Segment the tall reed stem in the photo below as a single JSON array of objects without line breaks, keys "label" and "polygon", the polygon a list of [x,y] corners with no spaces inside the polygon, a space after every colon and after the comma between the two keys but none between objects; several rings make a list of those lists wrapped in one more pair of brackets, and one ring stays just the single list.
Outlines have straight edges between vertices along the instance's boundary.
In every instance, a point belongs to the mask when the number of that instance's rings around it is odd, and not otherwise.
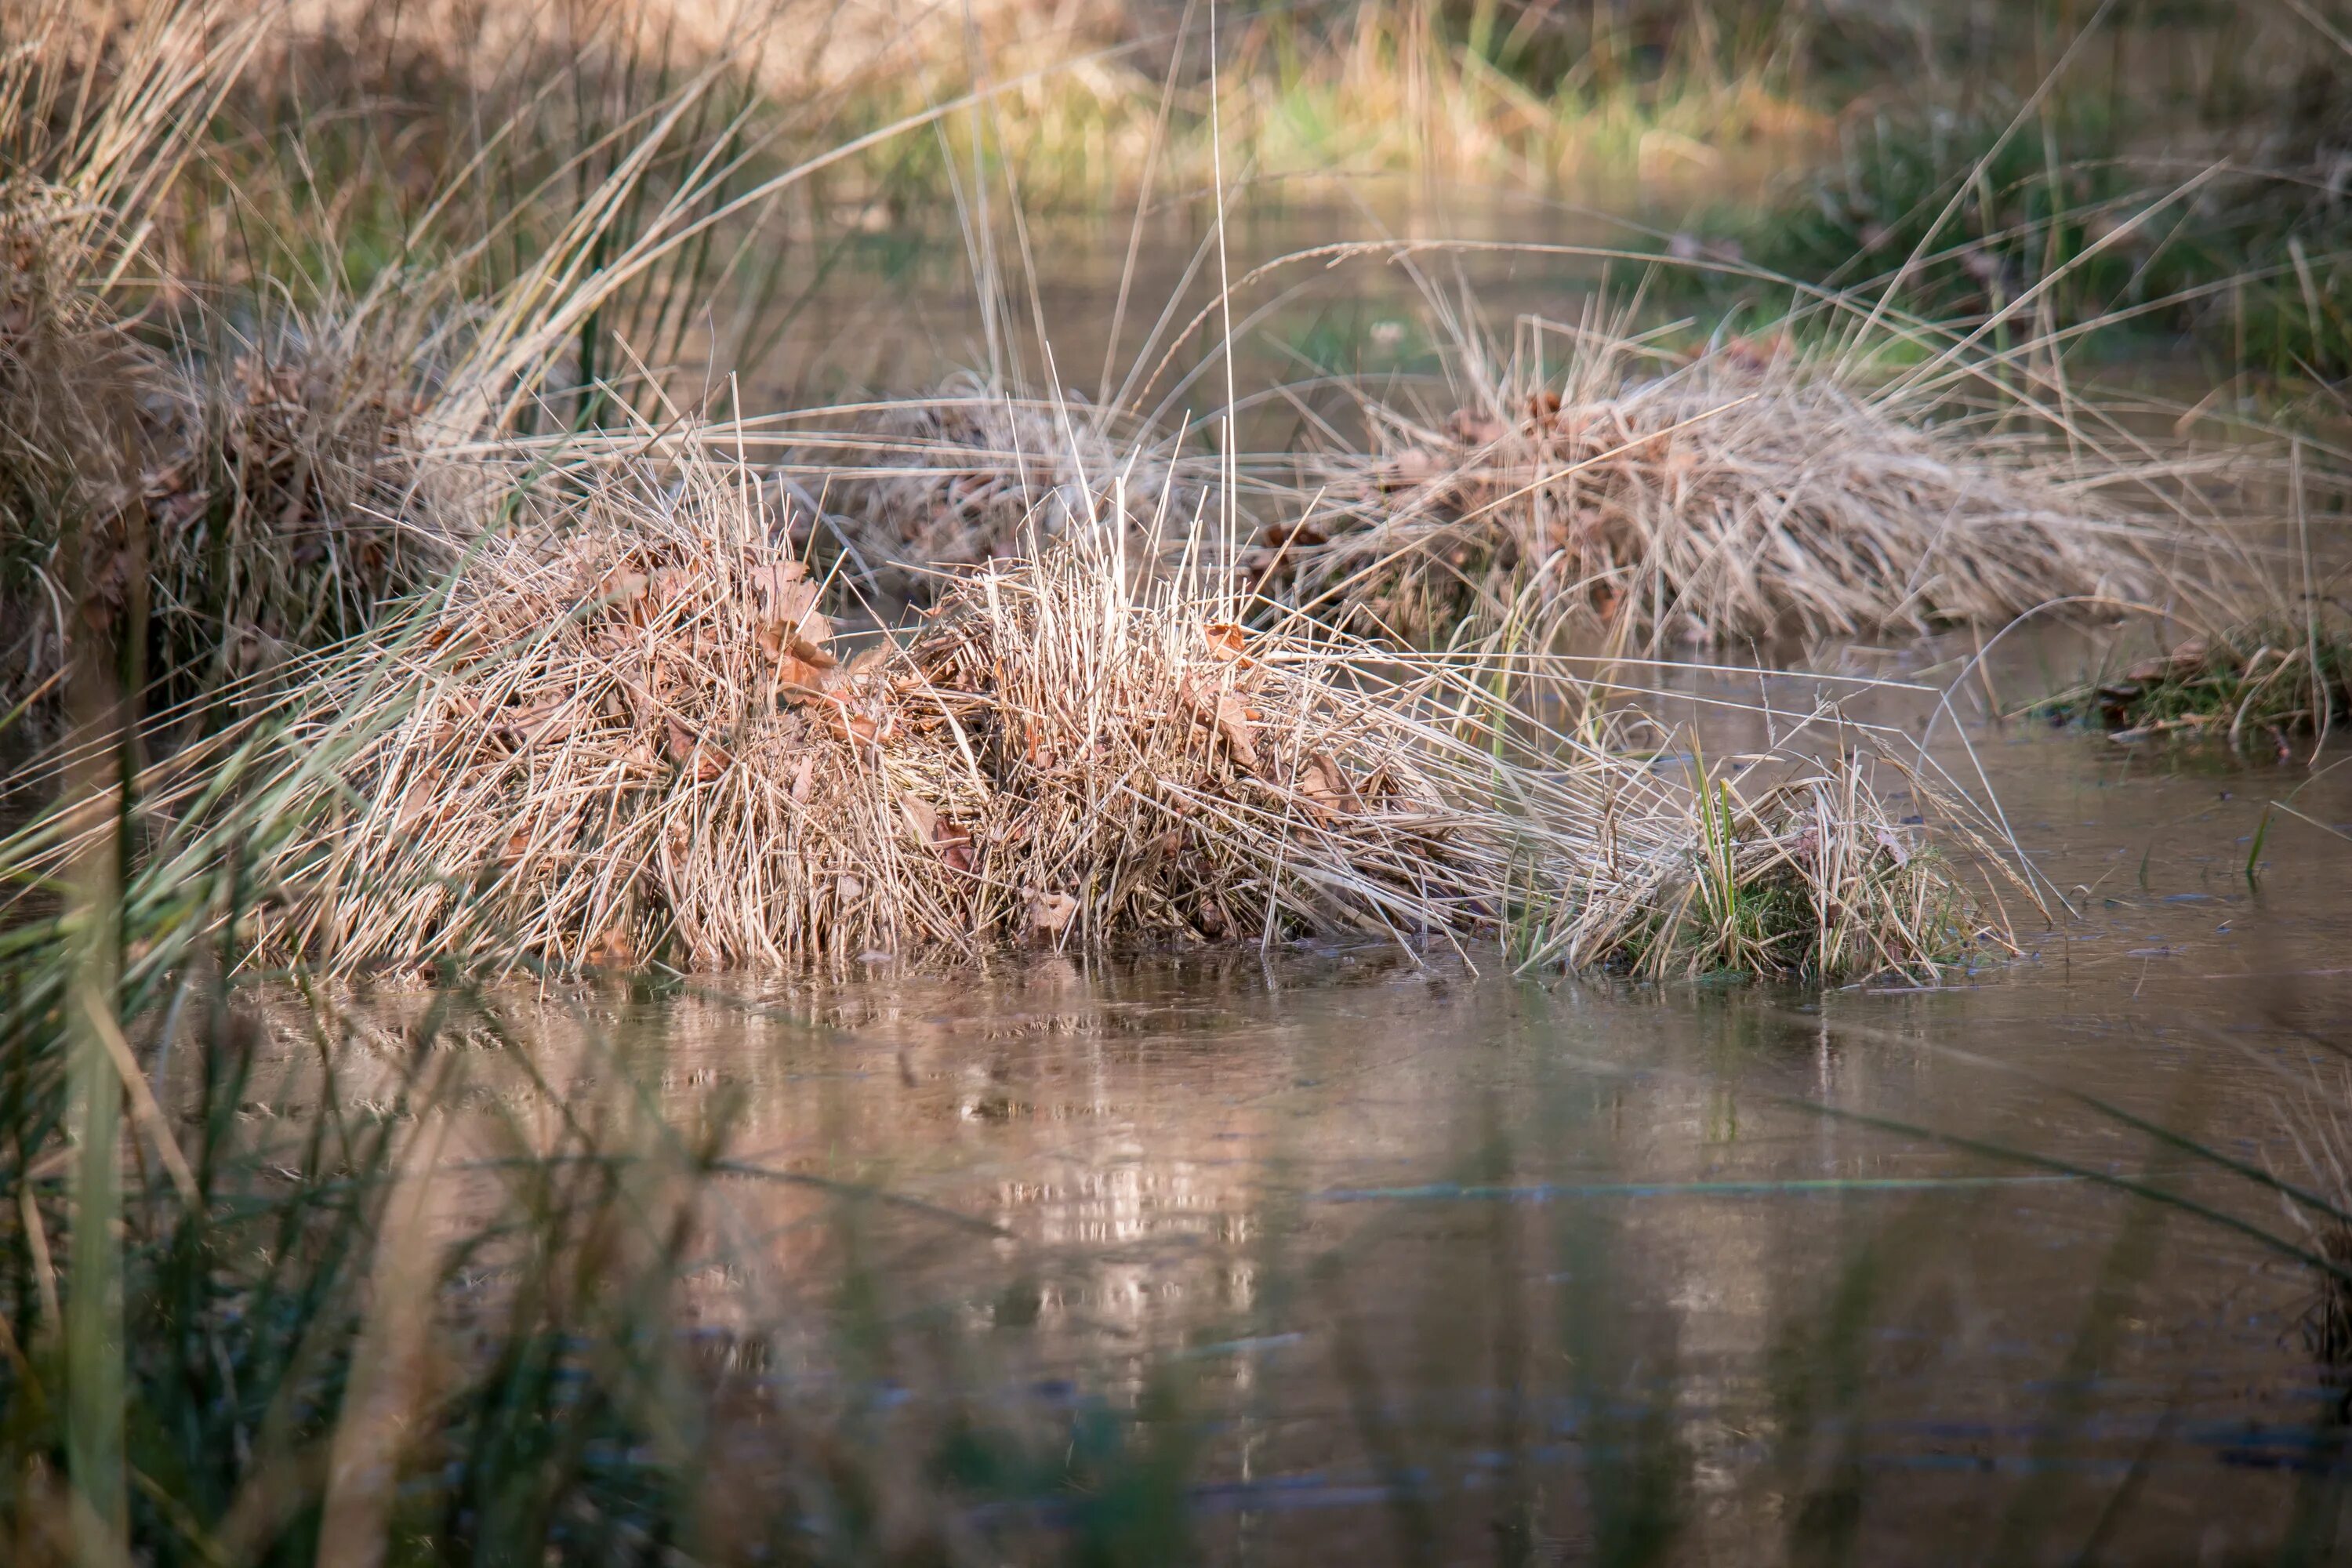
[{"label": "tall reed stem", "polygon": [[[117,622],[89,585],[88,508],[70,502],[66,548],[80,612],[73,625],[68,704],[78,743],[70,747],[66,792],[90,823],[68,875],[71,972],[65,996],[69,1126],[75,1147],[69,1190],[68,1289],[64,1310],[68,1470],[73,1495],[71,1531],[77,1562],[88,1568],[111,1568],[129,1560],[124,1432],[126,1391],[122,1280],[122,1072],[114,1058],[116,1003],[121,961],[121,816],[126,796],[125,749],[130,738],[124,676],[116,650]],[[141,554],[136,502],[123,519],[133,533],[122,545],[135,559]]]}]

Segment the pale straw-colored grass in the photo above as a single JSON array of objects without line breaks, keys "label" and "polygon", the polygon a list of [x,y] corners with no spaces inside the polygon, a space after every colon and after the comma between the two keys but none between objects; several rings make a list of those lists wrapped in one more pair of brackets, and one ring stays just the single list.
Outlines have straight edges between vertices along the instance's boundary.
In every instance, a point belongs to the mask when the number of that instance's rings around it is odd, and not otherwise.
[{"label": "pale straw-colored grass", "polygon": [[773,468],[778,510],[792,511],[821,555],[840,554],[845,574],[860,593],[883,603],[929,603],[948,587],[950,573],[1026,551],[1030,542],[1110,522],[1112,510],[1139,536],[1169,515],[1189,515],[1200,494],[1156,440],[1121,439],[1129,423],[1083,403],[1015,396],[978,375],[955,375],[929,395],[797,413],[761,437],[763,446],[787,441]]},{"label": "pale straw-colored grass", "polygon": [[1573,330],[1531,322],[1510,352],[1459,354],[1450,410],[1366,399],[1364,447],[1315,455],[1307,478],[1332,504],[1328,513],[1261,542],[1251,564],[1288,598],[1424,640],[1444,641],[1460,624],[1541,616],[1621,632],[1640,646],[1915,633],[1954,623],[1998,624],[2053,600],[2126,604],[2169,592],[2159,557],[2179,540],[2178,521],[2135,510],[2116,494],[2125,474],[2087,474],[2056,444],[1989,440],[1936,423],[1925,401],[1891,398],[1777,340],[1735,342],[1686,360],[1596,320]]},{"label": "pale straw-colored grass", "polygon": [[1700,783],[1620,747],[1637,721],[1608,718],[1570,676],[1507,655],[1403,659],[1307,622],[1244,631],[1236,602],[1192,570],[1139,571],[1108,530],[1092,528],[969,574],[911,636],[845,647],[755,479],[691,440],[574,470],[583,492],[545,527],[482,535],[422,620],[312,684],[289,737],[367,735],[340,758],[262,875],[283,892],[257,947],[346,971],[429,964],[791,969],[880,953],[939,959],[1016,942],[1073,946],[1319,937],[1502,944],[1523,964],[1785,973],[1925,972],[1978,941],[1979,921],[1949,861],[1926,848],[1870,789],[1867,737],[1834,722],[1813,727],[1832,762],[1798,751]]},{"label": "pale straw-colored grass", "polygon": [[[1694,778],[1633,752],[1575,681],[1501,644],[1423,661],[1239,594],[1209,544],[1221,496],[1183,491],[1153,445],[1064,408],[975,395],[952,419],[934,402],[884,464],[879,520],[951,529],[976,564],[924,624],[846,657],[825,617],[850,597],[808,574],[803,495],[761,491],[740,427],[710,433],[675,409],[630,436],[514,434],[563,397],[565,358],[631,289],[657,283],[719,226],[753,212],[820,165],[812,159],[740,187],[721,159],[637,199],[664,142],[716,79],[701,79],[660,101],[637,142],[522,273],[482,301],[463,293],[468,251],[422,275],[392,268],[310,325],[261,340],[231,381],[184,389],[205,461],[144,487],[163,524],[162,557],[228,563],[198,615],[237,635],[236,586],[265,567],[276,603],[350,607],[299,628],[341,630],[393,608],[350,645],[289,660],[273,682],[225,653],[220,691],[253,699],[239,735],[283,725],[215,777],[226,741],[194,745],[142,784],[142,806],[182,882],[218,877],[223,845],[269,894],[243,946],[350,970],[427,964],[788,968],[879,952],[941,957],[1010,941],[1083,944],[1358,935],[1408,943],[1499,942],[1523,963],[1790,972],[1924,971],[1978,935],[1952,868],[1890,817],[1841,726],[1814,726],[1830,752]],[[11,848],[30,875],[79,841],[61,818]],[[411,575],[369,576],[371,547]],[[623,385],[595,389],[624,417]]]}]

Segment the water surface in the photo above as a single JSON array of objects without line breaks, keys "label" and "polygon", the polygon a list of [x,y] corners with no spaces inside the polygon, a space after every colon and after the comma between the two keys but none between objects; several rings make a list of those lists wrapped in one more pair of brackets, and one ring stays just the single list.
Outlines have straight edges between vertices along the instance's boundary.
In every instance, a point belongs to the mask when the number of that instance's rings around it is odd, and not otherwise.
[{"label": "water surface", "polygon": [[[1495,952],[1315,945],[1133,953],[1099,961],[1022,952],[945,974],[876,961],[856,978],[546,1002],[541,1070],[586,1082],[616,1048],[655,1052],[665,1104],[682,1124],[731,1104],[737,1159],[820,1184],[728,1183],[712,1243],[711,1331],[788,1324],[759,1382],[777,1400],[849,1397],[919,1433],[973,1398],[1014,1423],[1098,1418],[1131,1447],[1189,1434],[1191,1553],[1227,1562],[1619,1560],[1886,1562],[2269,1562],[2291,1540],[2332,1552],[2345,1388],[2305,1344],[2313,1279],[2228,1226],[2130,1196],[2096,1178],[2139,1182],[2293,1237],[2275,1198],[2124,1121],[2142,1117],[2248,1165],[2305,1181],[2343,1089],[2352,973],[2352,844],[2274,816],[2247,875],[2266,801],[2285,796],[2316,824],[2352,826],[2352,773],[2129,747],[2040,723],[1946,721],[1934,752],[1957,773],[1979,765],[2021,846],[2075,909],[2045,927],[2012,893],[2020,951],[1929,988],[1513,978]],[[1757,700],[1757,677],[1677,678],[1686,692]],[[1845,660],[1893,677],[1938,656],[1933,648]],[[2003,683],[2079,650],[2048,641],[2004,666]],[[1766,721],[1735,713],[1711,721],[1718,753]]]}]

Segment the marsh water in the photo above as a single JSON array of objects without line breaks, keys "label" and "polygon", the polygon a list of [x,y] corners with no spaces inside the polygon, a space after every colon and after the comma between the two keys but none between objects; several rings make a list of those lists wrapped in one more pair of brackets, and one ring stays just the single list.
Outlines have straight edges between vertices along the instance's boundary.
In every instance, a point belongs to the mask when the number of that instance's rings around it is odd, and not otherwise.
[{"label": "marsh water", "polygon": [[971,224],[894,225],[876,232],[851,231],[801,249],[788,268],[778,337],[745,372],[746,406],[791,406],[794,398],[924,387],[954,372],[994,373],[1013,385],[1058,387],[1087,400],[1150,412],[1164,428],[1223,407],[1226,393],[1219,348],[1230,331],[1241,409],[1286,403],[1265,387],[1296,386],[1320,374],[1433,371],[1460,328],[1507,334],[1520,311],[1573,322],[1595,296],[1622,307],[1661,282],[1653,257],[1696,222],[1727,193],[1720,180],[1685,180],[1640,192],[1591,189],[1560,200],[1489,189],[1435,190],[1391,178],[1244,190],[1223,212],[1203,197],[1172,197],[1135,215],[1055,217],[992,242]]},{"label": "marsh water", "polygon": [[[1230,392],[1246,451],[1297,440],[1327,378],[1434,377],[1467,344],[1509,348],[1518,322],[1542,319],[1563,358],[1577,326],[1662,329],[1668,347],[1688,345],[1695,324],[1727,333],[1766,330],[1791,306],[1791,291],[1746,269],[1737,243],[1709,237],[1734,213],[1804,177],[1801,159],[1788,166],[1684,169],[1635,184],[1599,186],[1555,195],[1385,177],[1243,187],[1224,205],[1179,194],[1135,212],[1042,218],[993,240],[969,221],[838,226],[790,249],[766,299],[774,323],[740,370],[743,407],[788,408],[835,398],[907,394],[961,374],[1144,415],[1157,427],[1213,443]],[[2071,349],[2069,377],[2086,392],[2102,383],[2158,387],[2192,405],[2212,390],[2210,368],[2155,334],[2117,334]],[[714,316],[714,333],[687,339],[687,361],[740,335]],[[729,396],[723,363],[698,372],[714,397]]]},{"label": "marsh water", "polygon": [[[723,1114],[740,1178],[718,1184],[703,1331],[779,1335],[750,1376],[760,1398],[847,1405],[915,1449],[975,1418],[1184,1470],[1183,1559],[1242,1562],[2231,1562],[2333,1554],[2347,1386],[2314,1350],[2315,1276],[2218,1215],[2296,1237],[2275,1195],[2126,1119],[2141,1118],[2251,1169],[2329,1186],[2352,1028],[2352,770],[2127,746],[2035,721],[1994,721],[1964,702],[1935,725],[1930,753],[1999,801],[2018,843],[2075,912],[2006,896],[2019,951],[1941,983],[1822,989],[1512,977],[1495,952],[1320,945],[1139,952],[1093,962],[1033,952],[946,973],[874,961],[838,981],[538,999],[543,1070],[562,1085],[642,1070],[680,1125]],[[1834,680],[1724,674],[1675,676],[1682,695],[1750,704],[1708,721],[1721,750]],[[1923,647],[1826,661],[1872,677],[1948,683],[1962,663]],[[2082,646],[2020,639],[1987,683],[2028,692]],[[1935,705],[1900,692],[1866,699],[1882,721],[1920,724]]]}]

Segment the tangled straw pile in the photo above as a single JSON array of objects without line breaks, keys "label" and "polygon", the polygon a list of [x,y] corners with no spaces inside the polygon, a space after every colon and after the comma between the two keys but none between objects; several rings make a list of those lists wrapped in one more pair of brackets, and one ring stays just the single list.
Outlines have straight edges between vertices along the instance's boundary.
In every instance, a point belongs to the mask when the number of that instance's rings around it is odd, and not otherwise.
[{"label": "tangled straw pile", "polygon": [[2002,621],[2037,605],[2074,596],[2138,599],[2162,581],[2151,560],[2162,535],[2053,467],[1964,439],[1808,371],[1787,353],[1741,346],[1667,365],[1622,339],[1584,332],[1564,380],[1546,377],[1533,353],[1469,376],[1464,406],[1442,420],[1369,403],[1370,451],[1323,456],[1309,475],[1339,506],[1331,515],[1263,537],[1250,562],[1261,580],[1301,603],[1333,606],[1417,640],[1442,640],[1468,616],[1565,616],[1623,628],[1646,644],[1924,630],[1943,623]]},{"label": "tangled straw pile", "polygon": [[1304,626],[1245,633],[1230,601],[1180,574],[1135,582],[1102,529],[1082,531],[1030,563],[997,563],[960,583],[919,632],[845,658],[781,519],[761,505],[755,485],[691,454],[607,465],[554,529],[484,537],[433,608],[383,651],[319,682],[294,735],[363,732],[273,859],[268,879],[287,890],[264,945],[348,970],[456,956],[468,963],[791,968],[877,952],[947,957],[1019,939],[1076,945],[1349,934],[1409,941],[1505,940],[1529,963],[1799,972],[1930,968],[1976,935],[1949,867],[1917,848],[1847,762],[1744,804],[1722,783],[1698,789],[1597,743],[1549,731],[1502,695],[1506,667],[1457,658],[1389,669],[1374,649]]},{"label": "tangled straw pile", "polygon": [[82,280],[100,243],[79,217],[70,192],[37,180],[0,178],[0,709],[53,685],[64,664],[68,605],[82,600],[118,616],[136,584],[121,518],[131,501],[135,468],[128,437],[137,420],[131,392],[141,362],[134,344]]},{"label": "tangled straw pile", "polygon": [[[355,331],[331,327],[314,335],[291,321],[220,363],[182,363],[132,336],[97,297],[65,281],[50,295],[23,269],[0,259],[0,601],[12,625],[0,647],[0,696],[26,697],[52,687],[71,638],[63,606],[78,602],[94,625],[145,625],[146,653],[168,691],[244,679],[370,625],[380,604],[420,581],[398,520],[415,474],[411,426],[422,405],[388,353],[367,347]],[[23,208],[11,213],[0,195],[0,247],[25,253]]]},{"label": "tangled straw pile", "polygon": [[5,7],[19,35],[0,59],[0,705],[13,710],[57,689],[78,618],[89,632],[131,644],[165,692],[216,687],[367,625],[379,602],[410,585],[394,520],[411,476],[409,430],[423,405],[411,353],[388,310],[300,311],[271,294],[223,311],[205,285],[171,267],[172,191],[196,142],[265,34],[260,16],[226,21],[202,0],[162,0],[140,14],[46,5]]}]

